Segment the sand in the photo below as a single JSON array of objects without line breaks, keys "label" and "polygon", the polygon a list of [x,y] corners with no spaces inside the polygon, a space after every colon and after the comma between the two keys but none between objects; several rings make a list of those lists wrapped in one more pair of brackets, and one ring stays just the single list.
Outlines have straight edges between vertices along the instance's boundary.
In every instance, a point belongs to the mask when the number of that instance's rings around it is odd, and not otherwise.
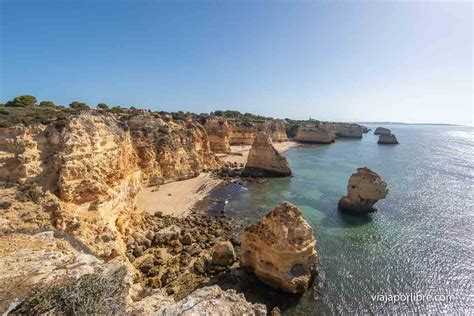
[{"label": "sand", "polygon": [[[240,145],[235,146],[231,146],[231,154],[221,154],[217,156],[224,161],[231,162],[235,162],[245,164],[247,160],[251,145]],[[274,142],[273,144],[276,149],[281,153],[287,150],[292,147],[300,145],[297,142],[289,141],[286,142]]]},{"label": "sand", "polygon": [[[196,204],[202,200],[215,188],[222,183],[222,180],[212,178],[210,174],[206,173],[202,173],[197,177],[185,180],[173,182],[157,186],[148,187],[140,191],[137,196],[137,206],[139,210],[152,214],[159,210],[165,215],[170,215],[178,217],[183,217],[189,214]],[[223,161],[234,162],[245,164],[250,150],[251,145],[245,145],[241,146],[231,146],[232,154],[218,155]],[[288,142],[274,143],[274,147],[280,152],[283,152],[290,148],[298,145],[298,143],[289,141]]]},{"label": "sand", "polygon": [[223,181],[219,179],[213,179],[209,173],[203,173],[196,177],[189,179],[146,188],[140,191],[137,196],[137,205],[138,209],[152,214],[159,210],[165,215],[170,215],[178,217],[183,217],[189,214],[196,203],[203,199],[216,187]]}]

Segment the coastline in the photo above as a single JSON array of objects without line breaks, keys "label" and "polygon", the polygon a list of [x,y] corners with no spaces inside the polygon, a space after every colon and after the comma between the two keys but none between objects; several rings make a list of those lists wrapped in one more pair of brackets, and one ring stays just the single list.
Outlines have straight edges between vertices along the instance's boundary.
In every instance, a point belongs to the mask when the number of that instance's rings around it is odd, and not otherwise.
[{"label": "coastline", "polygon": [[[207,207],[209,195],[220,186],[225,185],[225,181],[215,178],[209,173],[202,173],[196,177],[184,180],[171,182],[161,185],[153,186],[142,189],[137,196],[137,208],[141,211],[151,214],[160,211],[164,215],[170,215],[176,217],[184,217],[190,214],[192,211],[201,212]],[[219,158],[225,162],[246,164],[251,145],[247,145],[237,146],[231,146],[232,153],[228,154],[218,154]],[[293,147],[299,146],[299,143],[292,141],[288,141],[273,144],[278,151],[282,153]]]}]

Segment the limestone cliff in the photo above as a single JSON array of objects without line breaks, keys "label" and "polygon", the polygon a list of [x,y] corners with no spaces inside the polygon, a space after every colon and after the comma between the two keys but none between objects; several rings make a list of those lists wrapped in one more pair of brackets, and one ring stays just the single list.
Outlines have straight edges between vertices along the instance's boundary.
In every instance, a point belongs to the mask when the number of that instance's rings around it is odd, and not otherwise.
[{"label": "limestone cliff", "polygon": [[229,141],[230,135],[231,130],[226,120],[221,118],[211,116],[205,119],[204,127],[208,135],[211,149],[214,153],[230,153],[231,150]]},{"label": "limestone cliff", "polygon": [[246,124],[242,124],[232,123],[229,124],[230,128],[230,132],[229,141],[230,145],[252,145],[256,130],[256,128],[252,123]]},{"label": "limestone cliff", "polygon": [[271,140],[265,132],[258,132],[256,135],[249,153],[245,169],[246,173],[252,174],[256,172],[266,174],[280,176],[287,176],[291,175],[291,170],[285,157],[277,151],[273,145]]},{"label": "limestone cliff", "polygon": [[364,167],[365,168],[358,168],[356,173],[352,174],[347,185],[348,194],[340,199],[339,204],[340,208],[360,213],[365,213],[374,211],[373,205],[379,200],[385,198],[388,193],[387,185],[386,182],[381,179],[379,175],[368,168]]},{"label": "limestone cliff", "polygon": [[291,293],[297,293],[304,292],[310,285],[317,271],[317,253],[315,249],[316,243],[311,226],[303,217],[301,211],[293,205],[287,202],[282,202],[258,222],[245,228],[241,243],[241,255],[240,266],[253,272],[261,281]]},{"label": "limestone cliff", "polygon": [[272,141],[277,142],[281,142],[288,141],[288,138],[286,133],[286,129],[284,121],[280,120],[266,120],[266,121],[259,123],[257,123],[257,128],[258,130],[266,132],[272,140]]},{"label": "limestone cliff", "polygon": [[201,125],[191,121],[167,122],[147,114],[136,116],[121,122],[113,115],[88,112],[70,118],[63,126],[47,125],[19,126],[0,130],[0,178],[2,186],[3,200],[9,207],[0,214],[0,220],[3,229],[13,230],[26,227],[46,227],[63,231],[76,236],[101,257],[110,258],[124,254],[126,247],[122,238],[130,232],[132,224],[139,223],[141,214],[135,210],[135,197],[142,185],[184,179],[198,175],[201,171],[219,166],[218,160],[210,150],[208,135]]},{"label": "limestone cliff", "polygon": [[319,127],[313,124],[307,124],[299,127],[296,133],[294,140],[299,142],[308,143],[314,143],[329,144],[335,141],[335,134],[327,129]]}]

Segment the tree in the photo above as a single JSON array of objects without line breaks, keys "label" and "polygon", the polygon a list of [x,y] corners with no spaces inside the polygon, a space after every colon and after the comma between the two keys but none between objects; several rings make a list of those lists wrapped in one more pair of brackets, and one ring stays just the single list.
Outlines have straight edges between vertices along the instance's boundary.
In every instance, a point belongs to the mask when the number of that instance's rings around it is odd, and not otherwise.
[{"label": "tree", "polygon": [[111,112],[116,113],[122,113],[123,111],[122,107],[117,105],[118,106],[113,106],[110,110]]},{"label": "tree", "polygon": [[69,104],[69,107],[73,109],[89,109],[89,106],[85,103],[80,102],[76,101],[73,101],[73,102]]},{"label": "tree", "polygon": [[15,97],[12,101],[8,101],[5,105],[5,106],[16,107],[29,107],[35,106],[37,101],[36,97],[35,97],[31,95],[23,95],[21,96]]},{"label": "tree", "polygon": [[39,104],[40,107],[55,107],[55,104],[51,101],[41,101]]},{"label": "tree", "polygon": [[108,108],[107,104],[103,103],[99,103],[97,106],[98,109],[102,109],[104,110],[108,109]]}]

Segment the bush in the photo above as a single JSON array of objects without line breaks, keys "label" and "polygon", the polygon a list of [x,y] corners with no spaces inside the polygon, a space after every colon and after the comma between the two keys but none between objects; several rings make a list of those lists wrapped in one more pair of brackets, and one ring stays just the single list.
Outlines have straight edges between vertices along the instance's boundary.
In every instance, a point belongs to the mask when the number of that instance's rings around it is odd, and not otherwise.
[{"label": "bush", "polygon": [[55,104],[51,101],[41,101],[39,104],[40,107],[50,107],[54,108],[55,106]]},{"label": "bush", "polygon": [[30,107],[35,106],[37,101],[36,97],[35,97],[31,95],[23,95],[21,96],[15,97],[12,101],[8,101],[5,105],[5,106],[10,107]]},{"label": "bush", "polygon": [[108,108],[107,104],[103,103],[99,103],[97,106],[98,109],[104,109],[104,110],[108,109]]},{"label": "bush", "polygon": [[89,109],[89,106],[85,103],[80,102],[76,101],[73,101],[73,102],[69,104],[69,107],[73,109],[78,109],[80,110],[85,109]]},{"label": "bush", "polygon": [[123,281],[126,274],[125,268],[122,268],[111,274],[87,274],[77,279],[73,278],[65,279],[56,283],[40,286],[33,290],[31,294],[17,307],[12,312],[12,314],[36,315],[43,314],[66,315],[102,315],[123,314],[125,311],[125,298],[127,290],[126,286]]}]

